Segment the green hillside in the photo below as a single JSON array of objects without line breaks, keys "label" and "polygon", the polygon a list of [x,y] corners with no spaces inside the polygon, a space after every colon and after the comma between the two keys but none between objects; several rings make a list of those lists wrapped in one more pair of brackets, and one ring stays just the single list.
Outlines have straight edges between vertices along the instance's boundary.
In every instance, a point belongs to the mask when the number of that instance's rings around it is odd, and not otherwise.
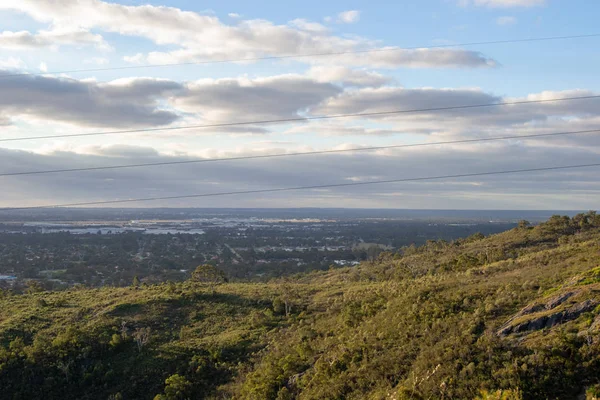
[{"label": "green hillside", "polygon": [[0,398],[7,399],[369,399],[559,399],[594,398],[595,385],[600,384],[600,216],[590,213],[572,218],[558,216],[534,228],[524,223],[513,230],[488,237],[477,235],[455,242],[431,242],[420,248],[407,248],[400,254],[384,254],[376,261],[352,268],[334,269],[269,283],[207,283],[205,279],[177,284],[32,293],[23,295],[0,294]]}]

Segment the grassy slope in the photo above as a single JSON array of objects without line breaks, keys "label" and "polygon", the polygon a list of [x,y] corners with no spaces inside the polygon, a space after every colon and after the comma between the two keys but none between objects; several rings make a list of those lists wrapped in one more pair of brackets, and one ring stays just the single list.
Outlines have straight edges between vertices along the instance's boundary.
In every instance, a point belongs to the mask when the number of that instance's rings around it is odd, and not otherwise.
[{"label": "grassy slope", "polygon": [[[475,398],[481,390],[520,389],[525,398],[574,398],[588,386],[600,383],[600,332],[590,328],[597,312],[585,313],[575,320],[547,329],[501,337],[496,330],[526,305],[541,303],[567,290],[578,291],[569,304],[586,299],[600,300],[598,278],[600,232],[596,226],[580,230],[573,221],[555,220],[539,227],[517,229],[487,238],[474,237],[455,243],[431,243],[423,248],[407,250],[403,257],[388,255],[371,264],[306,275],[290,281],[268,284],[226,284],[213,288],[191,283],[136,288],[87,290],[5,297],[0,302],[0,371],[0,398],[50,398],[106,399],[110,396],[151,399],[164,390],[167,398],[328,399]],[[149,328],[149,342],[139,349],[133,337]],[[280,300],[292,303],[292,314],[285,317]],[[174,374],[181,377],[165,386],[165,379]]]}]

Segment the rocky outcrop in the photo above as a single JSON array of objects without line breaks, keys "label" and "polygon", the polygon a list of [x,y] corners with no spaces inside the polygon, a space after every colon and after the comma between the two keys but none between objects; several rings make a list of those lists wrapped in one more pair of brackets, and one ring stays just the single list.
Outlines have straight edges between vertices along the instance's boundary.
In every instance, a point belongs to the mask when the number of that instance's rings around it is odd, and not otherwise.
[{"label": "rocky outcrop", "polygon": [[555,308],[562,304],[571,297],[577,293],[575,292],[568,292],[566,293],[560,294],[552,298],[547,302],[546,301],[545,307],[548,311]]},{"label": "rocky outcrop", "polygon": [[[497,335],[504,336],[514,333],[518,333],[530,331],[534,331],[552,327],[578,318],[581,314],[591,311],[600,303],[598,301],[589,299],[563,308],[559,307],[578,292],[568,292],[556,296],[550,299],[544,304],[536,304],[528,306],[523,309],[509,320],[498,330]],[[530,319],[522,320],[525,315],[531,315]],[[548,312],[555,309],[557,312]]]}]

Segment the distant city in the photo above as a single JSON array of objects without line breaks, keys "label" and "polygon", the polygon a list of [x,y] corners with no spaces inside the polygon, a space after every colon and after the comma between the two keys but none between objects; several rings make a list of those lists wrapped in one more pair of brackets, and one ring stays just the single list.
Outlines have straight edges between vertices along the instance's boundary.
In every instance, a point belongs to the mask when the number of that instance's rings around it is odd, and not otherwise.
[{"label": "distant city", "polygon": [[450,241],[477,233],[490,234],[510,229],[523,219],[534,223],[545,220],[553,214],[573,215],[577,212],[553,211],[495,211],[429,210],[308,209],[51,209],[0,213],[0,285],[18,289],[33,280],[53,291],[77,285],[102,286],[128,286],[135,277],[146,283],[186,280],[195,266],[206,263],[218,266],[233,280],[266,280],[275,277],[331,268],[358,265],[361,261],[374,260],[381,252],[396,252],[407,246],[425,244],[429,239]]}]

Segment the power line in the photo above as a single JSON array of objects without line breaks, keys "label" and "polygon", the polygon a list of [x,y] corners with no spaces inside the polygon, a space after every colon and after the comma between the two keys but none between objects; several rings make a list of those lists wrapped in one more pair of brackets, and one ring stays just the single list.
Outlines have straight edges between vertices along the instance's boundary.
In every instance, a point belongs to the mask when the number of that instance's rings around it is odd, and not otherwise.
[{"label": "power line", "polygon": [[220,158],[199,159],[180,161],[174,161],[119,165],[47,170],[16,172],[0,173],[0,177],[49,174],[56,173],[64,173],[88,171],[109,170],[144,167],[163,166],[178,165],[244,160],[291,157],[296,156],[330,154],[365,151],[419,147],[453,144],[475,143],[479,142],[496,141],[514,139],[529,139],[533,138],[561,136],[590,133],[599,133],[600,129],[587,130],[525,135],[516,135],[496,137],[457,140],[408,144],[392,145],[345,149],[313,151],[264,155],[243,156]]},{"label": "power line", "polygon": [[102,205],[151,201],[195,198],[212,197],[233,195],[250,194],[271,193],[304,190],[345,187],[396,183],[446,179],[494,175],[559,170],[594,167],[599,167],[600,163],[595,163],[591,164],[586,164],[562,166],[522,169],[460,174],[435,176],[372,181],[305,186],[270,189],[263,189],[225,192],[159,197],[153,197],[132,199],[99,201],[59,204],[9,208],[0,208],[0,211],[10,211],[55,208],[70,207],[77,207],[97,205]]},{"label": "power line", "polygon": [[300,122],[319,120],[340,119],[344,118],[359,117],[393,115],[427,112],[446,111],[453,110],[482,108],[517,105],[528,104],[535,104],[568,101],[598,99],[600,95],[591,95],[587,96],[567,97],[555,99],[528,100],[511,102],[491,103],[467,105],[450,106],[402,110],[396,110],[377,112],[353,113],[304,117],[266,120],[235,122],[207,124],[157,128],[147,128],[127,130],[96,132],[73,134],[64,134],[15,138],[6,138],[0,139],[0,142],[10,142],[59,138],[81,137],[92,136],[120,134],[139,133],[161,131],[171,131],[189,129],[197,129],[216,128],[251,125],[259,125]]},{"label": "power line", "polygon": [[360,54],[382,52],[388,52],[408,50],[450,48],[484,45],[518,43],[548,41],[585,38],[600,37],[600,33],[590,34],[544,37],[501,40],[491,41],[471,42],[456,44],[448,44],[431,46],[399,47],[344,51],[332,52],[310,53],[292,54],[277,56],[270,56],[230,59],[212,60],[193,62],[169,63],[148,65],[138,65],[69,70],[55,71],[40,73],[20,73],[0,75],[0,79],[5,78],[24,76],[37,76],[57,74],[110,71],[119,70],[142,69],[170,67],[177,66],[194,65],[215,64],[241,62],[262,61],[288,59],[313,57],[336,56],[354,54]]}]

